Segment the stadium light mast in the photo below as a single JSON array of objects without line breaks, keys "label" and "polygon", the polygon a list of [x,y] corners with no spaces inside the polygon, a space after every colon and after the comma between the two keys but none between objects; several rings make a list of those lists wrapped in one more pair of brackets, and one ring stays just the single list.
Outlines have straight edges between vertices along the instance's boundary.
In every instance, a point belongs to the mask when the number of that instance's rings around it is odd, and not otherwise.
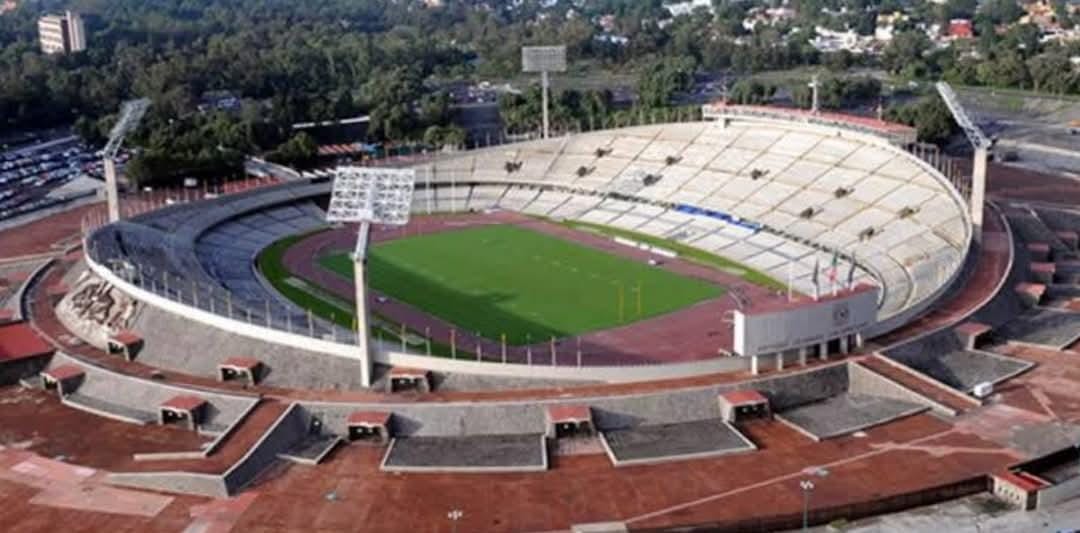
[{"label": "stadium light mast", "polygon": [[811,108],[811,113],[816,114],[820,113],[819,92],[820,84],[818,74],[813,74],[810,82],[807,86],[811,88],[812,93]]},{"label": "stadium light mast", "polygon": [[106,196],[109,222],[115,222],[120,219],[118,180],[116,172],[115,157],[126,136],[136,129],[151,103],[149,99],[144,98],[124,102],[121,109],[120,116],[110,132],[108,142],[102,151],[103,159],[103,168],[106,186]]},{"label": "stadium light mast", "polygon": [[371,223],[400,226],[408,224],[415,180],[415,170],[370,167],[340,166],[335,169],[330,202],[327,214],[327,221],[333,223],[359,223],[358,236],[352,257],[354,265],[355,305],[357,347],[362,364],[361,382],[365,386],[370,386],[372,381],[372,361],[369,337],[366,291],[366,263]]},{"label": "stadium light mast", "polygon": [[530,46],[522,48],[522,70],[526,73],[541,73],[542,88],[543,138],[549,138],[549,72],[565,72],[567,67],[566,58],[566,48],[563,44],[558,46]]},{"label": "stadium light mast", "polygon": [[958,126],[963,130],[974,150],[974,157],[972,171],[972,180],[970,196],[970,214],[973,226],[973,233],[976,240],[981,240],[981,230],[983,223],[983,209],[985,201],[985,194],[987,174],[987,163],[993,143],[972,120],[961,104],[958,97],[949,84],[945,82],[936,82],[935,88],[950,111]]}]

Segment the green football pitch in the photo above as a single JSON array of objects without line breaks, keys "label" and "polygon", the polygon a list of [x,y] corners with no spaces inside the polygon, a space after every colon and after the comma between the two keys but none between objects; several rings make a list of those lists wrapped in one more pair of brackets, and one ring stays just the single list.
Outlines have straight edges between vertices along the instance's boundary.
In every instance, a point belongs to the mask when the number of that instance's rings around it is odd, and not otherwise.
[{"label": "green football pitch", "polygon": [[[423,310],[467,330],[498,341],[505,334],[508,344],[521,345],[613,327],[669,312],[724,294],[723,288],[707,282],[674,274],[652,266],[508,224],[443,232],[380,243],[372,247],[368,261],[368,283],[372,288]],[[347,254],[341,253],[318,258],[320,265],[346,277],[352,277],[352,263]]]}]

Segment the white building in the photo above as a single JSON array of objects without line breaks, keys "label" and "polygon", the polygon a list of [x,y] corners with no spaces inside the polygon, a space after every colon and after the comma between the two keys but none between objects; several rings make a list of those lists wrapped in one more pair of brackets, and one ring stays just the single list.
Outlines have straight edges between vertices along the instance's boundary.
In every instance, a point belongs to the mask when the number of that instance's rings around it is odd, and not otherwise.
[{"label": "white building", "polygon": [[712,0],[687,0],[677,3],[666,4],[663,6],[669,13],[673,17],[692,14],[695,9],[700,8],[705,8],[711,15],[713,12]]},{"label": "white building", "polygon": [[810,42],[816,49],[822,52],[836,52],[842,50],[847,50],[853,52],[860,52],[860,36],[853,30],[842,31],[844,32],[830,30],[820,26],[815,27],[816,35]]},{"label": "white building", "polygon": [[41,17],[38,21],[39,39],[41,48],[44,53],[49,54],[79,52],[86,49],[86,42],[85,31],[82,19],[78,14],[69,11],[62,15],[49,15]]}]

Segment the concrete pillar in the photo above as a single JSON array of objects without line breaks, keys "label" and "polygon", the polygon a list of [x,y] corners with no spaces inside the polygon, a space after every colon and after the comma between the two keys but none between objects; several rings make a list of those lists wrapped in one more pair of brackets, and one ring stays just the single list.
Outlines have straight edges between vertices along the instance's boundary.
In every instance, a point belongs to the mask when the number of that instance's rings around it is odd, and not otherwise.
[{"label": "concrete pillar", "polygon": [[545,139],[549,138],[549,74],[546,70],[541,72],[542,80],[542,109],[543,131],[543,138]]},{"label": "concrete pillar", "polygon": [[751,356],[751,375],[759,375],[759,365],[758,356],[754,355],[756,356]]},{"label": "concrete pillar", "polygon": [[845,355],[849,353],[849,349],[848,336],[845,335],[839,338],[840,348],[840,352]]},{"label": "concrete pillar", "polygon": [[776,352],[775,357],[776,355],[776,371],[780,371],[784,370],[784,352]]},{"label": "concrete pillar", "polygon": [[824,342],[819,345],[819,358],[823,361],[828,360],[828,342]]},{"label": "concrete pillar", "polygon": [[853,337],[854,337],[854,341],[856,349],[861,349],[865,346],[865,341],[861,333],[855,333]]},{"label": "concrete pillar", "polygon": [[799,366],[807,366],[807,356],[808,350],[806,346],[799,348],[798,354],[799,358]]},{"label": "concrete pillar", "polygon": [[[363,257],[355,257],[354,262],[354,271],[356,306],[356,326],[357,352],[361,362],[361,385],[367,387],[371,386],[372,363],[369,342],[369,336],[368,319],[366,309],[366,265]],[[362,224],[361,232],[367,228],[367,224]]]},{"label": "concrete pillar", "polygon": [[118,194],[118,180],[115,161],[109,157],[105,157],[103,164],[106,186],[106,197],[109,222],[117,222],[120,218],[120,214]]},{"label": "concrete pillar", "polygon": [[971,209],[971,217],[973,225],[974,236],[977,241],[981,242],[983,219],[983,210],[985,202],[985,196],[987,173],[987,160],[989,156],[988,148],[983,147],[975,149],[973,165],[971,195],[970,199]]}]

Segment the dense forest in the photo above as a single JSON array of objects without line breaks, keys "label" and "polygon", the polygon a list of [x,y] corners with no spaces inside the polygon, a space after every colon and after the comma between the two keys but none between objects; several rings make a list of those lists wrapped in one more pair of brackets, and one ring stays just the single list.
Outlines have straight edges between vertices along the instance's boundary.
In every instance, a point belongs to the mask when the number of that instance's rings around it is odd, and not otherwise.
[{"label": "dense forest", "polygon": [[[809,29],[796,35],[812,35],[814,24],[873,30],[874,13],[892,8],[865,0],[799,0],[796,20],[750,33],[740,24],[752,3],[718,3],[714,15],[703,10],[671,20],[658,0],[601,0],[582,3],[497,0],[445,0],[439,8],[428,8],[420,0],[327,0],[304,2],[277,0],[40,0],[0,16],[0,137],[22,129],[73,124],[90,142],[101,142],[122,100],[143,96],[153,98],[152,109],[131,144],[141,147],[128,172],[141,179],[236,170],[243,154],[264,153],[284,162],[309,158],[315,146],[310,138],[292,133],[293,122],[331,120],[361,114],[370,115],[369,140],[420,141],[436,146],[461,142],[464,133],[454,125],[445,83],[462,79],[510,79],[518,74],[521,45],[565,43],[576,68],[628,73],[637,78],[635,109],[616,111],[606,91],[566,91],[555,96],[554,123],[570,129],[617,123],[620,116],[679,116],[676,97],[702,72],[742,74],[814,64],[840,75],[855,66],[881,67],[902,78],[942,77],[958,83],[1031,88],[1062,93],[1080,92],[1080,78],[1068,60],[1077,50],[1040,43],[1032,27],[1019,25],[999,35],[992,24],[1015,17],[1008,0],[990,0],[991,9],[979,9],[978,24],[991,27],[969,45],[935,49],[923,32],[904,27],[879,57],[818,53],[805,38],[792,38],[792,25]],[[69,8],[83,14],[90,48],[84,53],[53,57],[38,52],[35,20],[42,12]],[[527,89],[522,95],[505,95],[499,105],[509,130],[527,130],[536,126],[538,92]],[[839,105],[854,97],[876,97],[881,86],[839,82],[827,87],[826,105]],[[931,20],[975,11],[973,0],[953,0],[924,14]],[[222,111],[207,103],[206,94],[235,94],[238,104]],[[748,86],[746,82],[732,94],[751,102],[775,88]],[[841,17],[823,17],[823,8],[857,7]],[[809,105],[806,91],[792,89],[795,104]],[[611,14],[614,26],[602,31],[595,19]],[[627,38],[623,45],[599,38],[610,33]]]}]

